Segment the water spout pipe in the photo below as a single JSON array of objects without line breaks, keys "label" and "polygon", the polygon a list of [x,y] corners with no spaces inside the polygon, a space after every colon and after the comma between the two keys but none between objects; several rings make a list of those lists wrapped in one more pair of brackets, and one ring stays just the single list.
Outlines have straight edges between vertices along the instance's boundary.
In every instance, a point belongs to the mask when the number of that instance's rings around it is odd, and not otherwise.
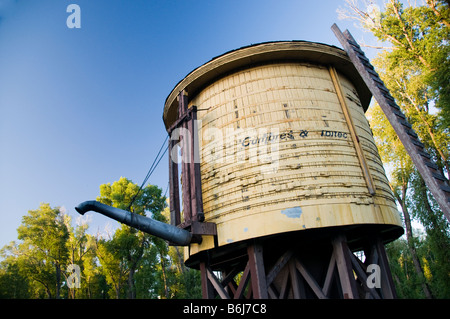
[{"label": "water spout pipe", "polygon": [[167,240],[175,245],[186,246],[190,244],[192,238],[192,234],[189,231],[140,215],[104,204],[97,201],[92,200],[90,201],[86,201],[75,207],[76,211],[82,215],[89,211],[94,211],[118,221],[122,223],[147,233],[161,238]]}]

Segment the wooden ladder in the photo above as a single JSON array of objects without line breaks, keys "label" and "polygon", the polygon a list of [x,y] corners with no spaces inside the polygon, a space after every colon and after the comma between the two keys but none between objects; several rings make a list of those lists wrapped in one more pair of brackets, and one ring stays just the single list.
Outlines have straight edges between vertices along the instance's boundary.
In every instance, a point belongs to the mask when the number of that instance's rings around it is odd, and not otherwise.
[{"label": "wooden ladder", "polygon": [[419,141],[418,135],[417,135],[386,87],[358,44],[348,30],[344,30],[343,34],[335,23],[331,28],[334,33],[347,53],[350,59],[375,98],[401,141],[423,179],[436,200],[448,221],[450,222],[450,188],[447,180],[438,167],[432,160],[430,155],[425,151],[423,143]]}]

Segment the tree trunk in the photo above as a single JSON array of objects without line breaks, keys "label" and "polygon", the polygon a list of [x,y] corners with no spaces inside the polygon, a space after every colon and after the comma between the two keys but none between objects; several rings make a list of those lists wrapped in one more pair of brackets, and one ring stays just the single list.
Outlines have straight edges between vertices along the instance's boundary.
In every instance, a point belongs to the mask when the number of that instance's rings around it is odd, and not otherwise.
[{"label": "tree trunk", "polygon": [[405,223],[406,232],[406,236],[408,244],[408,247],[410,251],[415,269],[416,272],[420,280],[423,291],[427,299],[433,299],[432,295],[427,283],[426,283],[422,268],[417,254],[413,238],[412,228],[410,215],[407,208],[405,201],[406,191],[406,187],[402,185],[402,194],[401,198],[395,191],[394,194],[397,200],[401,205]]},{"label": "tree trunk", "polygon": [[130,269],[128,277],[128,298],[131,299],[136,299],[136,290],[134,276],[135,272],[135,268],[134,267]]},{"label": "tree trunk", "polygon": [[166,299],[169,299],[169,293],[168,289],[167,276],[165,266],[166,266],[165,264],[164,257],[163,253],[161,249],[159,249],[161,265],[163,278],[164,288],[164,294]]},{"label": "tree trunk", "polygon": [[174,246],[175,249],[178,257],[178,267],[183,274],[187,273],[186,272],[186,266],[184,264],[183,260],[183,256],[180,251],[178,246]]},{"label": "tree trunk", "polygon": [[55,297],[56,299],[60,299],[60,294],[61,276],[61,269],[59,263],[56,263],[55,267],[56,269],[56,290]]}]

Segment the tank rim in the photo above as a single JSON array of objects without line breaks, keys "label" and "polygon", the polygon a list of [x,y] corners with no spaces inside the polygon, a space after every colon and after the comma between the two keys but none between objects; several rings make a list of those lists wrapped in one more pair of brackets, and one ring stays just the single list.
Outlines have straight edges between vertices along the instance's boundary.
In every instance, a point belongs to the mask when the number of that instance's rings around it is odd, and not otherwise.
[{"label": "tank rim", "polygon": [[213,58],[209,61],[198,67],[193,70],[177,83],[165,100],[163,115],[163,120],[167,130],[177,118],[177,96],[182,90],[186,90],[191,98],[207,86],[220,78],[246,68],[250,68],[256,65],[298,61],[299,62],[306,62],[324,65],[332,65],[341,73],[351,80],[359,96],[364,112],[368,108],[372,95],[345,51],[335,46],[322,43],[298,40],[291,41],[276,41],[264,42],[241,47],[237,49],[231,50]]}]

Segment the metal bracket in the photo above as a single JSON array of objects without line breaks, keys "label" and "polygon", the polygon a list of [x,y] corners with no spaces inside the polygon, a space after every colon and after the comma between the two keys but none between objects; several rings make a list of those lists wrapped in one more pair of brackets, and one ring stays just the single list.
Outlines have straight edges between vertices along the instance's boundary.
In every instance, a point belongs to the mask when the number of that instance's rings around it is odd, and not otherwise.
[{"label": "metal bracket", "polygon": [[[195,221],[191,220],[191,221],[181,223],[176,227],[190,231],[192,234],[192,238],[191,243],[195,243],[200,244],[202,241],[202,236],[206,235],[213,236],[217,236],[217,228],[215,223],[209,222],[203,222]],[[169,242],[169,245],[175,245],[173,244]]]}]

